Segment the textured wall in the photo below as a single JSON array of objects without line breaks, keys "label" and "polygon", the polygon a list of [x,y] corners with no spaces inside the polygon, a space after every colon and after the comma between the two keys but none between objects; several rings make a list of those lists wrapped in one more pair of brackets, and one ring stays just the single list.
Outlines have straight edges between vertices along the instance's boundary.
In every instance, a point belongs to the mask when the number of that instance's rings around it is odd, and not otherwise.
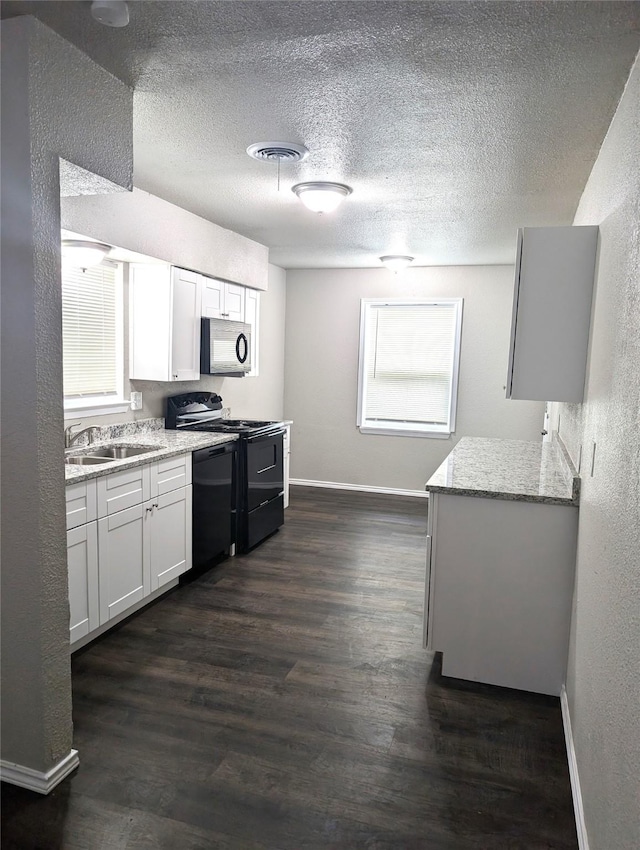
[{"label": "textured wall", "polygon": [[62,361],[59,251],[60,230],[58,156],[119,186],[132,186],[132,94],[128,88],[33,18],[24,17],[2,22],[2,560],[2,759],[44,771],[70,752],[71,742],[71,705],[62,431]]},{"label": "textured wall", "polygon": [[[540,440],[544,409],[542,403],[506,400],[504,386],[506,381],[513,289],[513,267],[507,266],[412,268],[402,278],[383,270],[354,270],[288,271],[285,376],[285,415],[294,421],[291,477],[406,489],[424,489],[424,484],[461,436],[468,435]],[[456,433],[451,439],[437,439],[361,434],[356,427],[356,411],[360,300],[364,297],[453,297],[464,296],[462,343]]]},{"label": "textured wall", "polygon": [[63,198],[61,203],[63,228],[98,239],[112,245],[141,253],[189,269],[260,289],[267,289],[268,249],[262,245],[204,219],[153,195],[136,189],[132,193],[95,196],[85,195],[78,197]]},{"label": "textured wall", "polygon": [[[640,840],[640,538],[640,60],[637,61],[577,210],[575,225],[600,225],[600,246],[592,325],[586,395],[584,405],[553,405],[552,415],[576,460],[582,448],[582,482],[576,584],[567,686],[590,850],[637,850]],[[590,475],[593,442],[597,443],[594,474]]]}]

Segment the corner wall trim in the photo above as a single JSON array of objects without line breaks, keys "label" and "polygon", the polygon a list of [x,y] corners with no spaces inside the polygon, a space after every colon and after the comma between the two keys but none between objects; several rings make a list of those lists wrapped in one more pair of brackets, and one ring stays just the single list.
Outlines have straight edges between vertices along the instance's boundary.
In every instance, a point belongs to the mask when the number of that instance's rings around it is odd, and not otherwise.
[{"label": "corner wall trim", "polygon": [[72,749],[69,754],[59,761],[56,765],[46,772],[37,771],[27,767],[0,759],[0,780],[46,795],[74,770],[79,764],[78,750]]},{"label": "corner wall trim", "polygon": [[586,828],[581,790],[580,786],[577,762],[572,733],[570,715],[566,687],[562,685],[560,696],[561,707],[571,786],[579,850],[589,850],[588,836]]},{"label": "corner wall trim", "polygon": [[391,495],[398,495],[424,498],[428,498],[429,494],[425,491],[419,490],[401,489],[380,487],[376,487],[365,485],[357,485],[353,484],[292,478],[289,482],[292,485],[323,488],[357,491]]}]

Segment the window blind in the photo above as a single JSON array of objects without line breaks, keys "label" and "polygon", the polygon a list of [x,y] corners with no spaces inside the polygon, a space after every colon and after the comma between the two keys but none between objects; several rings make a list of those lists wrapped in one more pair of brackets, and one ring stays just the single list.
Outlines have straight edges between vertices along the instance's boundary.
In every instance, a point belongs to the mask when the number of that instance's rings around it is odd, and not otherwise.
[{"label": "window blind", "polygon": [[432,303],[367,303],[364,326],[364,378],[361,382],[361,425],[388,427],[394,424],[412,425],[421,430],[448,430],[450,426],[459,320],[460,301]]},{"label": "window blind", "polygon": [[117,284],[117,266],[102,264],[85,270],[80,268],[63,266],[62,273],[63,365],[64,398],[81,398],[87,396],[117,396],[119,388],[118,374]]}]

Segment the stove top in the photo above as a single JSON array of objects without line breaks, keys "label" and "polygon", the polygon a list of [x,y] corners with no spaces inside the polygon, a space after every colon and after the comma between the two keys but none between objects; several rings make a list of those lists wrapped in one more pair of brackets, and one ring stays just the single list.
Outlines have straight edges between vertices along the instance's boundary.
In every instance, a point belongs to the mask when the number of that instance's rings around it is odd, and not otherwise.
[{"label": "stove top", "polygon": [[222,433],[231,433],[252,435],[264,431],[271,429],[279,425],[278,421],[248,420],[223,420],[220,419],[208,422],[201,422],[187,426],[188,430],[213,432]]}]

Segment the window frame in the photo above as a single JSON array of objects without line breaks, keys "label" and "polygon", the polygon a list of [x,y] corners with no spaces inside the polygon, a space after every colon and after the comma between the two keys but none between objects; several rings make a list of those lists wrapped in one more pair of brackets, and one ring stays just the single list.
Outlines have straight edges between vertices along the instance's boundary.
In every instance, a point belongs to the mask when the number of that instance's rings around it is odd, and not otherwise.
[{"label": "window frame", "polygon": [[[462,330],[463,298],[416,298],[412,299],[402,298],[397,299],[385,298],[361,299],[359,338],[358,384],[357,393],[357,415],[356,424],[361,433],[393,436],[422,437],[441,439],[447,439],[455,432]],[[448,423],[441,426],[430,425],[420,426],[413,422],[396,422],[388,420],[374,424],[368,424],[364,414],[365,405],[366,373],[365,353],[366,347],[366,321],[369,308],[381,306],[415,306],[454,305],[456,312],[454,346]]]},{"label": "window frame", "polygon": [[[124,398],[124,386],[125,356],[124,345],[125,341],[124,324],[124,263],[112,260],[105,259],[99,265],[115,268],[115,297],[116,361],[117,391],[115,395],[109,396],[100,395],[90,396],[63,397],[64,420],[73,419],[77,417],[107,415],[125,412],[130,410],[130,401]],[[61,277],[64,272],[61,269]]]}]

